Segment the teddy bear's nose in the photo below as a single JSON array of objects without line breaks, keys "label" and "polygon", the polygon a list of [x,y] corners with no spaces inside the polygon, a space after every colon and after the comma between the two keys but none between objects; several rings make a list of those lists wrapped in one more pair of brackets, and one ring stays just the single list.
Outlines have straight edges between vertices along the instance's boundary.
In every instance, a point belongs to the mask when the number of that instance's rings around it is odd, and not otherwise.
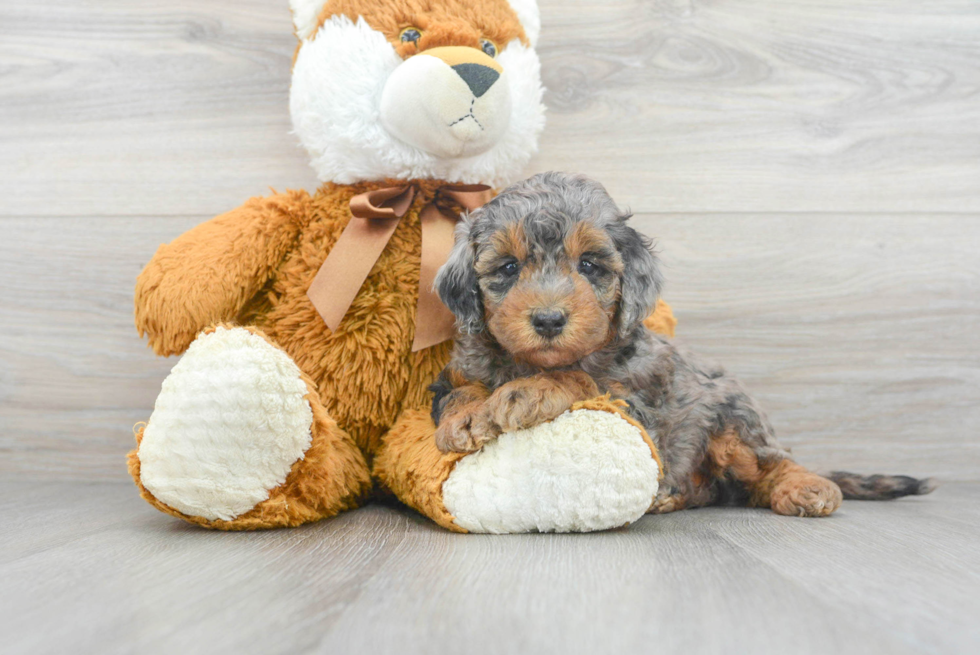
[{"label": "teddy bear's nose", "polygon": [[460,63],[451,67],[464,81],[473,93],[475,97],[479,98],[498,80],[500,76],[499,72],[485,65],[474,63]]}]

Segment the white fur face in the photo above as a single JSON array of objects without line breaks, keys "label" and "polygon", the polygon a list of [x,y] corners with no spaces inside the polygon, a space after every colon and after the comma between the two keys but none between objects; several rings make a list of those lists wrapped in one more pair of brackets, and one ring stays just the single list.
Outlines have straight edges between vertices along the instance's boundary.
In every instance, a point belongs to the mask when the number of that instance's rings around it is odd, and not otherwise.
[{"label": "white fur face", "polygon": [[[517,179],[537,146],[537,138],[544,124],[539,62],[535,51],[517,39],[502,45],[495,60],[472,48],[430,48],[403,60],[386,37],[360,18],[355,22],[342,15],[330,16],[318,30],[303,38],[294,68],[290,104],[294,130],[310,154],[319,179],[343,184],[386,179],[439,179],[459,183],[482,183],[501,187]],[[457,64],[461,50],[467,62],[498,69],[498,78],[483,71],[483,79],[475,79]]]},{"label": "white fur face", "polygon": [[[382,125],[395,137],[435,157],[446,159],[471,157],[486,152],[498,142],[508,127],[511,114],[510,89],[504,71],[488,56],[472,48],[437,48],[425,51],[408,59],[390,75],[382,93],[380,109]],[[456,53],[460,53],[469,61],[453,67]],[[437,56],[446,51],[447,57]]]}]

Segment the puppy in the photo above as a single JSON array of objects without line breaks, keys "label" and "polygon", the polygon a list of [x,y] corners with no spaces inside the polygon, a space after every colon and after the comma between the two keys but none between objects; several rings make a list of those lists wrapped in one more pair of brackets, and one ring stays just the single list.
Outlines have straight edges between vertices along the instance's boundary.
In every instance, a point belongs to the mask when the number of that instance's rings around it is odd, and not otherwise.
[{"label": "puppy", "polygon": [[437,446],[444,451],[474,451],[503,432],[527,428],[559,416],[575,402],[607,393],[628,403],[630,414],[645,427],[664,459],[665,481],[650,511],[664,512],[712,504],[736,504],[771,507],[778,514],[825,517],[837,509],[843,498],[880,499],[931,492],[931,482],[903,476],[862,476],[841,472],[822,477],[795,463],[777,440],[764,412],[736,379],[647,329],[642,322],[657,302],[663,279],[650,241],[635,231],[601,185],[584,177],[547,172],[510,187],[458,225],[454,250],[435,281],[439,295],[456,317],[459,330],[451,361],[432,387]]}]

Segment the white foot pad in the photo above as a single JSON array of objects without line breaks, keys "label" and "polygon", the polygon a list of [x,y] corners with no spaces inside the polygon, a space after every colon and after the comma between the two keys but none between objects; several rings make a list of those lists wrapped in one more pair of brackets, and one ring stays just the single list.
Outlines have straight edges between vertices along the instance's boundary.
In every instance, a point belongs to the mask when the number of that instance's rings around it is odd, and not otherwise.
[{"label": "white foot pad", "polygon": [[564,414],[553,421],[527,430],[504,434],[475,453],[460,460],[443,486],[444,504],[458,525],[472,532],[500,533],[543,532],[581,532],[614,528],[639,519],[649,508],[658,490],[659,468],[639,430],[620,416],[605,411],[577,410]]},{"label": "white foot pad", "polygon": [[312,411],[306,398],[307,388],[295,363],[284,352],[243,328],[218,328],[212,333],[198,336],[164,382],[138,450],[142,484],[160,501],[188,515],[230,521],[268,498],[268,492],[284,482],[293,464],[304,455],[311,442]]}]

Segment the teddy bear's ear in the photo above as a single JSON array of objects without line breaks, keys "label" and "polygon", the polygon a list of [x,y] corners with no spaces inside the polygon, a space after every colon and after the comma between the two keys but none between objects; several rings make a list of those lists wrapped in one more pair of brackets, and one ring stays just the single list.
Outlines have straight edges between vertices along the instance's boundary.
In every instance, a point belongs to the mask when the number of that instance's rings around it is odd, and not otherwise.
[{"label": "teddy bear's ear", "polygon": [[[326,0],[290,0],[290,7],[296,34],[301,39],[305,39],[312,35],[316,30],[319,16],[321,10],[325,4]],[[528,32],[526,26],[524,31]]]},{"label": "teddy bear's ear", "polygon": [[509,4],[516,14],[523,27],[532,47],[536,47],[540,31],[540,18],[537,0],[508,0]]}]

